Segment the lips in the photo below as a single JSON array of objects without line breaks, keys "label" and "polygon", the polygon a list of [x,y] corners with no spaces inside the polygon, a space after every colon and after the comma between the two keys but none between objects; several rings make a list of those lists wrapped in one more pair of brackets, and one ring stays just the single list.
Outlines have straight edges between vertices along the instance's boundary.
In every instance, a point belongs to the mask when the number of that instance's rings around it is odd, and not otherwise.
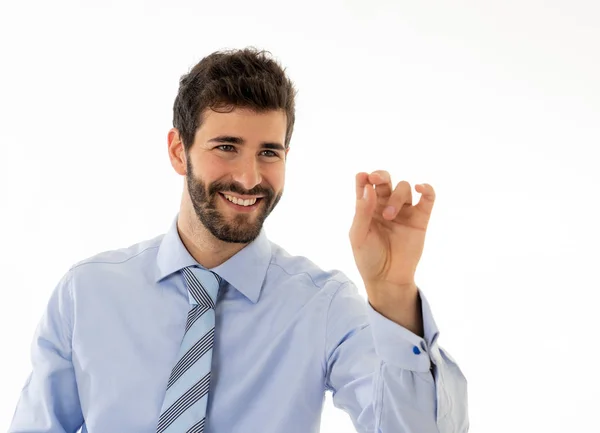
[{"label": "lips", "polygon": [[227,204],[241,211],[251,211],[257,208],[260,204],[264,197],[257,198],[256,202],[253,205],[247,206],[238,205],[232,202],[226,198],[224,194],[219,192],[219,194],[222,198],[223,200],[227,202]]}]

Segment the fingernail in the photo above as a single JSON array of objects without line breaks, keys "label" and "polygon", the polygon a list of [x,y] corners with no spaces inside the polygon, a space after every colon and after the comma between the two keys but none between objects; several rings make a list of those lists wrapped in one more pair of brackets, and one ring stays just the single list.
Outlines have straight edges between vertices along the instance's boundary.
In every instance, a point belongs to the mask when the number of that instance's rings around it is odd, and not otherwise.
[{"label": "fingernail", "polygon": [[364,190],[363,199],[367,199],[368,192],[367,188],[369,187],[368,183],[366,186],[365,184]]},{"label": "fingernail", "polygon": [[395,207],[391,206],[389,206],[385,208],[384,213],[386,213],[390,216],[394,215],[395,211]]}]

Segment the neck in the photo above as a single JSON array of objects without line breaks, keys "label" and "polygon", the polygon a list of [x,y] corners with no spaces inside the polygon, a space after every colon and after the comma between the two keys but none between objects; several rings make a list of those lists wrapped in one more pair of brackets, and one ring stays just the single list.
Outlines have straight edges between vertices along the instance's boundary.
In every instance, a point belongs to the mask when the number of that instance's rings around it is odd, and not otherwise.
[{"label": "neck", "polygon": [[177,224],[178,233],[184,245],[192,257],[200,264],[206,268],[210,269],[220,265],[226,261],[246,246],[247,244],[230,243],[219,240],[210,233],[198,219],[193,209],[186,209],[186,206],[182,206],[179,213]]}]

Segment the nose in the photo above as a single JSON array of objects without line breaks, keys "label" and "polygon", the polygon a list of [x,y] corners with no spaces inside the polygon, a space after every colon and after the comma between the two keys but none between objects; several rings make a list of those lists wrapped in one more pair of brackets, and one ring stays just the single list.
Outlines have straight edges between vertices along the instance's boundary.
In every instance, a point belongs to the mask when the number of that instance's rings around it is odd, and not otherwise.
[{"label": "nose", "polygon": [[260,172],[260,168],[256,159],[251,157],[241,159],[232,172],[233,180],[243,186],[246,190],[250,190],[262,182],[262,176]]}]

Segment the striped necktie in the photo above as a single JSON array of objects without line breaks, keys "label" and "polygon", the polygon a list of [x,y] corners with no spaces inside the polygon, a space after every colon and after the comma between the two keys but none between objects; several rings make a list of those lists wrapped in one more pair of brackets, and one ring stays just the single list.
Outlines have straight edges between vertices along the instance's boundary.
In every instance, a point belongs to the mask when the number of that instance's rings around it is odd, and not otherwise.
[{"label": "striped necktie", "polygon": [[206,419],[206,409],[208,397],[215,326],[215,305],[221,280],[217,274],[200,268],[195,265],[181,269],[188,289],[188,295],[190,306],[185,331],[178,354],[177,360],[169,378],[157,428],[157,433],[203,433]]}]

